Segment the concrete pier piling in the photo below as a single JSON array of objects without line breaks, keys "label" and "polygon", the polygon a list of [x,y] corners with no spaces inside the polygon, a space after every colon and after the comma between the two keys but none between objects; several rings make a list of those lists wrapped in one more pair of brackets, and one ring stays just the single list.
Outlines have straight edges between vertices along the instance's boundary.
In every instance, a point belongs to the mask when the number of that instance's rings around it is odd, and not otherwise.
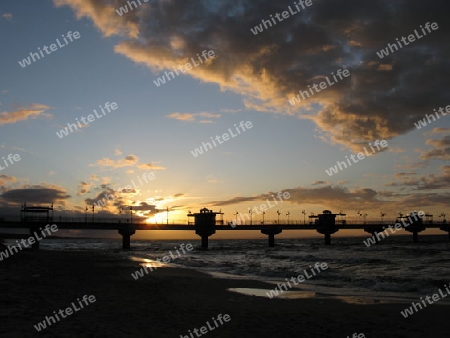
[{"label": "concrete pier piling", "polygon": [[274,247],[275,245],[275,235],[280,233],[282,232],[282,228],[278,226],[272,226],[268,225],[261,229],[261,233],[268,235],[268,243],[269,247]]},{"label": "concrete pier piling", "polygon": [[132,224],[124,224],[121,229],[118,230],[118,232],[121,236],[122,234],[122,248],[125,250],[130,250],[131,248],[131,236],[135,234],[135,229]]}]

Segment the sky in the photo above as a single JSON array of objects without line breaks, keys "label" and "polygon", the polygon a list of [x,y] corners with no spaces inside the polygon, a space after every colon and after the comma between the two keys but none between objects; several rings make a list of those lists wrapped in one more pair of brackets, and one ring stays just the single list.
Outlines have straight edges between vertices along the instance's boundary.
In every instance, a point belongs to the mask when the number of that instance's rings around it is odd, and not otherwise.
[{"label": "sky", "polygon": [[[303,221],[303,209],[307,216],[327,210],[346,213],[349,220],[380,218],[380,213],[386,213],[386,219],[393,219],[399,214],[419,209],[432,214],[437,222],[448,210],[450,174],[450,116],[444,110],[450,103],[449,79],[450,75],[448,4],[445,0],[353,1],[312,0],[297,12],[293,1],[249,1],[244,0],[204,1],[141,0],[126,13],[119,8],[129,5],[124,0],[2,0],[0,7],[0,38],[3,46],[0,67],[0,215],[18,215],[21,205],[54,205],[55,213],[67,217],[82,216],[108,194],[113,197],[94,210],[98,217],[108,217],[132,206],[136,213],[152,222],[165,223],[169,207],[169,222],[186,222],[188,211],[196,212],[204,207],[224,213],[224,219],[230,221],[281,192],[288,192],[291,197],[266,211],[265,222],[277,220],[277,209],[281,212],[280,221]],[[262,222],[262,215],[253,213],[253,222]],[[372,147],[384,139],[386,147]],[[225,236],[239,236],[229,230]],[[297,232],[290,232],[290,236],[303,236]],[[180,235],[167,232],[166,237]]]}]

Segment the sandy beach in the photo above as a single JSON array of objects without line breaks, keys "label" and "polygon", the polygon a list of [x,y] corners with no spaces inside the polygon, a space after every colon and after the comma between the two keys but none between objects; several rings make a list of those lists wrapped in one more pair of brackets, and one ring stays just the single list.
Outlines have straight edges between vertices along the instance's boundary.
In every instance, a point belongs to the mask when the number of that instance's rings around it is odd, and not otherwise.
[{"label": "sandy beach", "polygon": [[[119,258],[111,253],[41,251],[36,252],[24,251],[0,262],[0,285],[2,296],[0,336],[5,337],[27,337],[42,334],[51,337],[119,337],[123,336],[146,337],[192,337],[206,336],[211,337],[350,337],[355,333],[362,333],[367,337],[448,337],[444,330],[450,327],[446,318],[447,306],[432,305],[404,320],[400,313],[408,304],[352,304],[338,300],[317,298],[303,299],[270,299],[266,297],[247,296],[226,290],[230,288],[255,288],[272,289],[273,285],[255,281],[218,279],[193,270],[174,268],[160,268],[135,281],[130,275],[139,267],[138,263]],[[34,326],[55,312],[70,307],[85,295],[94,295],[96,301],[49,326],[38,333]],[[212,324],[219,314],[228,314],[231,319],[227,322]],[[199,329],[208,322],[213,329],[202,334]]]}]

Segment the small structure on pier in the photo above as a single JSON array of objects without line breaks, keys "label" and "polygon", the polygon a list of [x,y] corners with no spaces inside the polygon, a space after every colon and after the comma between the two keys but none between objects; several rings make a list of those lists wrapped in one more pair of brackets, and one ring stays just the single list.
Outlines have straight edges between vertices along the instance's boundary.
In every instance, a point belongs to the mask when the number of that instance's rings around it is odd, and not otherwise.
[{"label": "small structure on pier", "polygon": [[188,218],[188,224],[192,224],[192,221],[190,221],[190,218],[194,217],[194,222],[195,230],[196,234],[200,236],[202,244],[201,244],[203,249],[208,249],[208,237],[212,235],[216,232],[214,227],[218,224],[223,226],[223,220],[222,216],[220,220],[216,220],[216,215],[221,215],[224,213],[220,212],[214,212],[206,208],[202,208],[199,213],[191,213],[187,214]]},{"label": "small structure on pier", "polygon": [[[21,223],[25,225],[29,228],[30,234],[33,236],[35,232],[38,232],[40,228],[48,224],[52,223],[53,219],[53,203],[50,207],[36,206],[26,206],[26,202],[21,206],[20,215]],[[39,242],[37,239],[32,245],[32,249],[39,250]]]},{"label": "small structure on pier", "polygon": [[[325,244],[330,246],[331,242],[331,235],[339,230],[338,224],[337,226],[336,221],[336,216],[346,216],[346,214],[340,213],[334,214],[329,210],[324,210],[322,214],[308,216],[311,219],[315,218],[315,223],[317,226],[317,232],[325,235]],[[345,225],[345,220],[340,221]]]},{"label": "small structure on pier", "polygon": [[[416,211],[413,212],[406,216],[398,216],[396,222],[398,223],[402,222],[405,229],[405,230],[412,233],[413,235],[413,240],[415,243],[419,241],[418,238],[418,233],[425,230],[427,228],[426,227],[423,220]],[[427,214],[425,214],[425,223],[429,223],[428,224],[432,223],[432,219],[433,215]],[[403,223],[403,218],[406,221],[404,222]],[[405,223],[406,222],[408,222],[406,226]]]}]

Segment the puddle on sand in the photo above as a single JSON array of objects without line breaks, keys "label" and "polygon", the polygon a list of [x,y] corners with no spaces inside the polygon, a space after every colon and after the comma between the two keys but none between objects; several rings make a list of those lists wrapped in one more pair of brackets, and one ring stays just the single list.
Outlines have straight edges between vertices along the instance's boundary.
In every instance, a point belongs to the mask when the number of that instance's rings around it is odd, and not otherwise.
[{"label": "puddle on sand", "polygon": [[140,265],[144,267],[144,266],[148,268],[155,268],[166,267],[170,265],[162,262],[156,260],[146,259],[148,258],[131,257],[131,260],[134,261],[142,263]]},{"label": "puddle on sand", "polygon": [[290,299],[309,298],[314,298],[316,294],[310,291],[284,291],[280,292],[278,289],[278,295],[273,295],[273,290],[266,289],[250,288],[229,288],[228,291],[234,292],[250,296],[265,297],[270,298],[268,295],[272,290],[271,298]]}]

